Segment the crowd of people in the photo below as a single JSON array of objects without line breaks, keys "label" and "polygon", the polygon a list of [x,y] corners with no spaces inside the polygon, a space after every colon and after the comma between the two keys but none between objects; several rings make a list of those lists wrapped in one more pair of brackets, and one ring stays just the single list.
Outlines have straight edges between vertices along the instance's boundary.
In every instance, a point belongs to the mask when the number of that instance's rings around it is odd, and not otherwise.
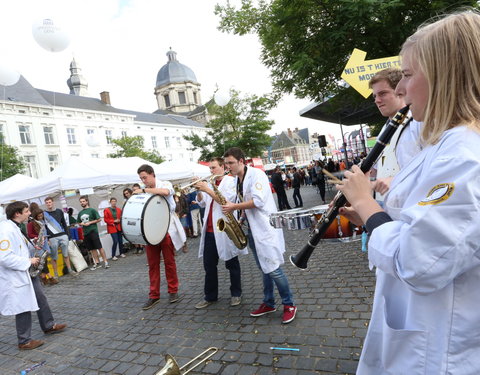
[{"label": "crowd of people", "polygon": [[[356,374],[477,374],[480,370],[478,330],[479,323],[480,235],[478,228],[480,216],[480,157],[477,150],[480,143],[480,14],[474,11],[463,11],[422,26],[404,42],[401,52],[401,72],[392,69],[377,73],[370,82],[376,104],[384,116],[391,119],[402,106],[408,105],[414,121],[404,121],[387,148],[397,164],[392,169],[382,161],[374,166],[375,171],[364,173],[356,164],[339,166],[345,177],[335,185],[350,203],[338,210],[357,226],[364,226],[369,235],[368,258],[371,266],[376,268],[377,279],[371,319]],[[241,148],[231,147],[222,156],[211,159],[212,182],[197,181],[195,195],[177,195],[171,183],[157,179],[151,165],[139,166],[138,175],[143,184],[125,190],[128,195],[153,194],[165,197],[171,214],[167,232],[158,245],[145,244],[149,270],[149,296],[142,308],[146,311],[160,302],[160,259],[164,262],[170,304],[182,300],[174,253],[184,248],[187,235],[200,236],[199,257],[203,258],[205,277],[202,299],[194,306],[203,310],[218,300],[218,260],[223,260],[230,275],[230,306],[235,307],[242,303],[241,270],[238,256],[247,254],[247,245],[259,269],[263,285],[263,301],[249,315],[257,318],[277,311],[276,288],[283,307],[281,323],[288,324],[296,318],[297,308],[287,275],[283,269],[285,245],[282,229],[270,225],[268,216],[277,211],[268,177],[262,170],[245,165],[246,158]],[[42,331],[48,334],[63,331],[67,325],[55,323],[39,278],[28,271],[41,262],[34,252],[49,249],[53,261],[56,249],[62,248],[68,272],[74,274],[68,259],[68,233],[62,210],[55,210],[52,198],[46,198],[46,211],[19,201],[6,206],[7,220],[0,223],[0,311],[2,315],[15,315],[19,349],[34,349],[44,343],[31,338],[31,312],[36,310]],[[304,170],[274,171],[271,182],[277,192],[278,210],[291,209],[284,190],[293,187],[295,207],[302,207],[301,184],[325,185],[324,169],[332,173],[336,167],[331,159],[325,165],[317,162]],[[82,209],[75,220],[84,229],[87,248],[91,251],[95,269],[100,266],[99,254],[108,269],[108,262],[98,236],[99,212],[90,207],[88,197],[81,196]],[[120,218],[122,214],[111,199],[106,221],[115,246],[122,257]],[[388,193],[379,203],[373,195],[374,191]],[[26,231],[22,226],[31,215],[32,219]],[[191,227],[185,219],[188,211],[192,217]]]}]

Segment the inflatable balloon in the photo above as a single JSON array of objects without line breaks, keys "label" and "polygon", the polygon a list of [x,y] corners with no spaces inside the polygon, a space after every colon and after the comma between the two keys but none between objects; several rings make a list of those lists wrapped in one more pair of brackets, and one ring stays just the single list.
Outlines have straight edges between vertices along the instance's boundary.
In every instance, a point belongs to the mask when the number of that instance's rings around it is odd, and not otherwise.
[{"label": "inflatable balloon", "polygon": [[20,74],[6,65],[0,63],[0,85],[5,86],[9,86],[13,85],[17,83],[20,77]]},{"label": "inflatable balloon", "polygon": [[96,138],[94,134],[91,134],[87,136],[86,141],[87,145],[91,147],[95,147],[99,146],[99,142],[97,138]]},{"label": "inflatable balloon", "polygon": [[217,90],[214,95],[214,100],[217,105],[222,107],[228,104],[231,98],[229,92],[224,90]]},{"label": "inflatable balloon", "polygon": [[53,52],[60,52],[64,50],[68,47],[70,43],[70,39],[68,35],[59,25],[55,23],[53,19],[46,18],[34,22],[32,26],[32,33],[35,40],[40,46],[48,51]]}]

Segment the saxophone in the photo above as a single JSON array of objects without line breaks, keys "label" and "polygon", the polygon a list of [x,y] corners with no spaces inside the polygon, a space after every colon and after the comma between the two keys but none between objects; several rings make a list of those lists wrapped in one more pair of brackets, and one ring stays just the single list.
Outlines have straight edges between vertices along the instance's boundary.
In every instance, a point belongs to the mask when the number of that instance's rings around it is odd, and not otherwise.
[{"label": "saxophone", "polygon": [[[233,241],[234,245],[239,249],[244,249],[248,244],[247,238],[238,222],[235,218],[232,212],[224,214],[227,220],[221,218],[217,220],[217,229],[221,232],[225,232],[229,239]],[[210,182],[213,188],[215,194],[219,200],[221,205],[225,205],[226,200],[217,187],[215,183],[215,179],[222,175],[214,175],[210,178]]]},{"label": "saxophone", "polygon": [[[45,264],[47,260],[48,255],[49,255],[47,250],[44,250],[42,254],[39,258],[40,258],[39,262],[35,267],[34,265],[30,266],[29,273],[32,278],[36,277],[41,271],[44,267]],[[40,226],[37,239],[35,242],[35,246],[40,246],[43,250],[43,243],[45,239],[44,233],[45,227],[45,226],[42,222],[35,220],[36,223]],[[33,256],[37,257],[37,251],[35,251],[35,255]]]}]

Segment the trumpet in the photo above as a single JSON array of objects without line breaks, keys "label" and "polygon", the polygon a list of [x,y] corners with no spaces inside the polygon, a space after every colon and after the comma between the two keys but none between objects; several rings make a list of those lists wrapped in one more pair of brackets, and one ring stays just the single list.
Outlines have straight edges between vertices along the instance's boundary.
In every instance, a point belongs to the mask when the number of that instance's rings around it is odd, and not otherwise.
[{"label": "trumpet", "polygon": [[204,181],[210,181],[214,180],[218,177],[220,177],[224,176],[230,172],[226,172],[222,175],[215,175],[213,174],[209,176],[204,178],[200,178],[189,183],[184,185],[180,185],[180,184],[174,186],[175,194],[180,197],[182,191],[186,190],[185,194],[187,194],[196,190],[198,190],[193,186],[195,185],[199,182]]}]

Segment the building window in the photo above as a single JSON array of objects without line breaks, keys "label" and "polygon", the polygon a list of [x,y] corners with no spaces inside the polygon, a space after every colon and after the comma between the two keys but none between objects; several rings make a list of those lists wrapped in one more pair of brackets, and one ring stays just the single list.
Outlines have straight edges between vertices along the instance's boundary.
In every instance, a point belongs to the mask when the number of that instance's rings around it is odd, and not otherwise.
[{"label": "building window", "polygon": [[122,138],[128,137],[127,136],[127,131],[121,131],[121,134]]},{"label": "building window", "polygon": [[106,140],[107,144],[111,144],[112,142],[112,131],[110,130],[105,130],[105,132]]},{"label": "building window", "polygon": [[179,155],[179,159],[181,159],[182,160],[184,156],[183,153],[180,153]]},{"label": "building window", "polygon": [[170,100],[168,92],[167,94],[163,95],[164,101],[165,101],[165,105],[166,107],[170,107],[171,103],[170,105]]},{"label": "building window", "polygon": [[87,129],[87,135],[94,134],[95,130],[93,129]]},{"label": "building window", "polygon": [[198,101],[197,92],[193,92],[193,97],[195,105],[196,104],[198,104]]},{"label": "building window", "polygon": [[170,140],[168,136],[166,136],[165,139],[165,147],[168,148],[170,147]]},{"label": "building window", "polygon": [[48,155],[48,158],[50,171],[53,171],[59,164],[58,159],[58,155]]},{"label": "building window", "polygon": [[31,136],[30,131],[30,126],[26,125],[19,125],[19,130],[21,142],[21,144],[32,144]]},{"label": "building window", "polygon": [[91,157],[94,158],[99,158],[99,154],[91,154]]},{"label": "building window", "polygon": [[172,161],[172,154],[167,154],[167,155],[166,158],[167,156],[167,161]]},{"label": "building window", "polygon": [[76,144],[75,129],[73,128],[67,128],[67,136],[68,144]]},{"label": "building window", "polygon": [[181,139],[182,138],[178,137],[176,138],[178,147],[182,147]]},{"label": "building window", "polygon": [[186,99],[185,92],[181,91],[179,93],[178,91],[179,103],[182,104],[186,104]]},{"label": "building window", "polygon": [[50,145],[55,144],[54,139],[53,131],[53,127],[49,126],[44,126],[43,128],[44,132],[45,144]]},{"label": "building window", "polygon": [[156,149],[157,147],[157,143],[156,136],[152,136],[151,138],[152,144],[152,148]]},{"label": "building window", "polygon": [[69,155],[72,157],[78,157],[81,155],[77,153],[73,153]]},{"label": "building window", "polygon": [[26,165],[26,171],[29,176],[34,178],[38,178],[37,168],[36,163],[35,156],[24,156],[24,158]]},{"label": "building window", "polygon": [[193,162],[193,154],[191,153],[189,153],[189,156],[190,162]]}]

